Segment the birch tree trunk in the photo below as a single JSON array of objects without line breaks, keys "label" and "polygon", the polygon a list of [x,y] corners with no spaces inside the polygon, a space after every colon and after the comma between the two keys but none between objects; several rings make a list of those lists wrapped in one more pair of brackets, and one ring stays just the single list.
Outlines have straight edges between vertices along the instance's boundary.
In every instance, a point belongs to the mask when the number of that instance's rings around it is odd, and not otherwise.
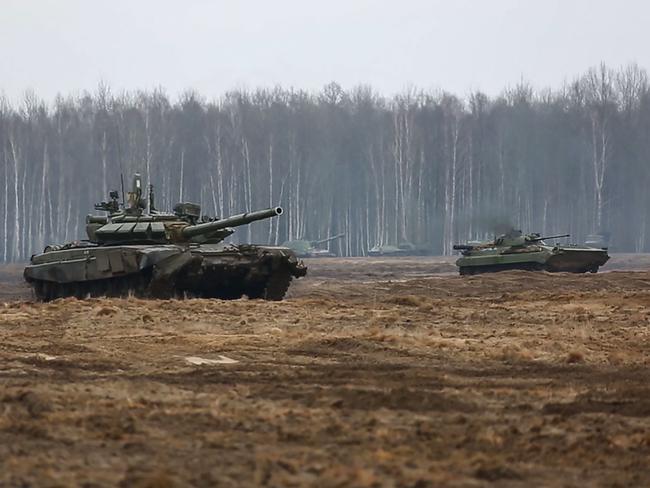
[{"label": "birch tree trunk", "polygon": [[18,181],[19,177],[19,156],[17,146],[14,140],[15,136],[14,133],[9,133],[9,142],[13,164],[13,177],[14,185],[13,189],[14,197],[14,220],[13,239],[11,260],[16,261],[21,259],[20,251],[21,245],[21,227],[22,219],[19,202],[19,185]]}]

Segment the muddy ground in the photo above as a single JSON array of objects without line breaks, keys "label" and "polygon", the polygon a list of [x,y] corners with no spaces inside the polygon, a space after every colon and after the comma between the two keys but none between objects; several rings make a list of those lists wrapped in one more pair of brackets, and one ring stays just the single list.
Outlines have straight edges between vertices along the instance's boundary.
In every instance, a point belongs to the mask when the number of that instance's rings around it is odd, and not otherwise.
[{"label": "muddy ground", "polygon": [[[311,275],[293,285],[285,302],[196,300],[148,301],[136,299],[59,300],[48,304],[33,303],[19,281],[20,267],[0,269],[0,389],[0,486],[377,486],[650,486],[650,271],[621,271],[584,275],[512,272],[461,278],[455,275],[451,259],[398,259],[310,259]],[[626,255],[614,257],[608,269],[648,269],[649,258]]]}]

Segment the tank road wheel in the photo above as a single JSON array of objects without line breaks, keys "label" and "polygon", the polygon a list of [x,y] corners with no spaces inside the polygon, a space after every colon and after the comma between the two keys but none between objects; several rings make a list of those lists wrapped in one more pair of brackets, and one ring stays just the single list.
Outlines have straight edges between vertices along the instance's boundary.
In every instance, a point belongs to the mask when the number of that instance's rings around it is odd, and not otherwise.
[{"label": "tank road wheel", "polygon": [[47,302],[60,298],[64,298],[70,296],[77,296],[74,284],[62,284],[54,282],[36,280],[33,285],[34,292],[37,300]]},{"label": "tank road wheel", "polygon": [[46,302],[52,300],[52,294],[51,283],[44,281],[37,280],[33,282],[33,288],[35,296],[37,300]]},{"label": "tank road wheel", "polygon": [[292,277],[288,269],[281,268],[281,269],[274,271],[267,282],[264,292],[260,298],[272,301],[279,301],[283,299],[289,287]]},{"label": "tank road wheel", "polygon": [[87,297],[113,297],[146,296],[151,276],[149,272],[144,272],[117,278],[80,282],[65,283],[61,284],[53,282],[38,280],[33,281],[33,289],[37,300],[42,301],[50,301],[58,298],[75,297],[79,299],[83,299]]}]

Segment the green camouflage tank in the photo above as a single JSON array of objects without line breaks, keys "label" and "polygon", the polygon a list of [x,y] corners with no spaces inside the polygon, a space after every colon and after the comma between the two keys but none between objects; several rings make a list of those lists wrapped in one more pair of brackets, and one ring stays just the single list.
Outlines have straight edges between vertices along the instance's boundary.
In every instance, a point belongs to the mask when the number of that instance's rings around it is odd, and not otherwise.
[{"label": "green camouflage tank", "polygon": [[536,233],[523,235],[520,230],[513,230],[498,237],[493,241],[458,245],[454,245],[454,249],[461,251],[461,256],[456,262],[461,275],[469,275],[479,273],[518,269],[527,270],[540,270],[552,272],[595,273],[610,258],[606,249],[574,245],[549,245],[544,240],[566,237],[570,235],[543,237]]},{"label": "green camouflage tank", "polygon": [[282,209],[278,207],[217,219],[201,217],[199,205],[181,202],[175,206],[173,214],[155,210],[151,186],[148,207],[142,195],[140,176],[136,173],[127,203],[122,206],[118,203],[118,191],[110,192],[110,201],[96,204],[94,208],[107,212],[107,215],[89,215],[86,220],[87,239],[62,245],[49,245],[43,252],[33,256],[24,271],[24,277],[32,285],[38,299],[47,300],[68,296],[83,298],[89,296],[122,296],[130,294],[157,298],[190,296],[232,299],[242,297],[282,300],[292,279],[306,275],[306,268],[291,249],[283,247],[227,244],[222,241],[234,232],[234,227],[282,215]]}]

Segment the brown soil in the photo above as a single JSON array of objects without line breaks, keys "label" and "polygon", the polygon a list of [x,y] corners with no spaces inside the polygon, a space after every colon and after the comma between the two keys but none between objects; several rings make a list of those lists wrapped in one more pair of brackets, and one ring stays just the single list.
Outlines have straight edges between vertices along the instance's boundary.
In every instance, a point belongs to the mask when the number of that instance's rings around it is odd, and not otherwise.
[{"label": "brown soil", "polygon": [[[20,282],[20,267],[1,269],[0,275],[0,406],[0,486],[395,486],[650,486],[650,392],[648,363],[650,350],[650,272],[618,271],[588,275],[512,272],[461,278],[453,273],[452,259],[404,258],[399,259],[312,259],[309,277],[294,283],[285,302],[196,300],[147,301],[136,299],[60,300],[46,304],[32,303]],[[632,268],[635,259],[627,256],[624,265]]]}]

